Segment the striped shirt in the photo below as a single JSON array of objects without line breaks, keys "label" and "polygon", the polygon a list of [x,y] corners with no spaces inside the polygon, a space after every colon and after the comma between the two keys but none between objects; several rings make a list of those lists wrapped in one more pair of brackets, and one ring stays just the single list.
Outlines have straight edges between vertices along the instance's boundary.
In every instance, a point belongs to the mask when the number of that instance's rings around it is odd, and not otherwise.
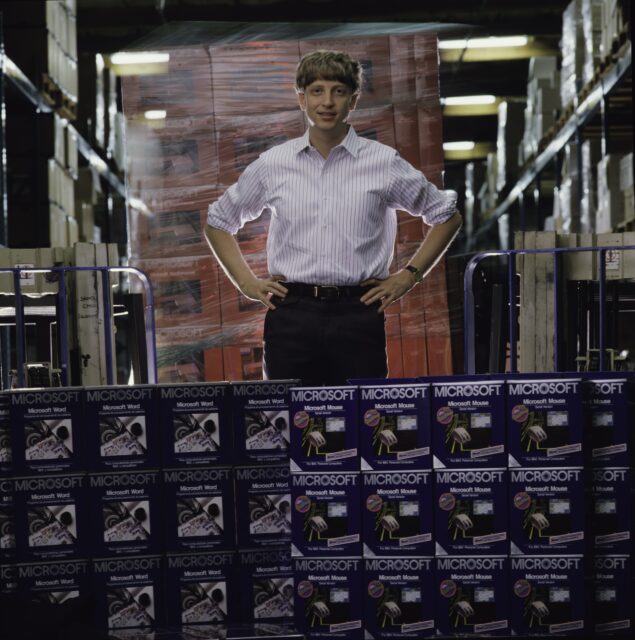
[{"label": "striped shirt", "polygon": [[392,258],[397,227],[396,209],[404,210],[432,225],[447,221],[456,210],[456,192],[439,190],[389,146],[357,136],[352,126],[346,136],[325,160],[310,143],[308,130],[302,138],[290,140],[267,151],[247,167],[237,182],[209,207],[207,221],[210,226],[234,234],[246,223],[259,217],[266,207],[271,211],[271,217],[267,242],[268,273],[283,276],[285,281],[337,285],[356,285],[368,278],[386,278]]}]

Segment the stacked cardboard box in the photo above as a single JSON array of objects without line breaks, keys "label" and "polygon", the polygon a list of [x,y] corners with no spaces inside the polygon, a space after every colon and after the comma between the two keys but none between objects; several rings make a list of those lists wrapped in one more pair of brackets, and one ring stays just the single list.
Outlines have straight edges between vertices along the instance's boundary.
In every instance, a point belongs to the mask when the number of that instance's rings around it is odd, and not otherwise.
[{"label": "stacked cardboard box", "polygon": [[497,161],[496,190],[500,192],[518,176],[518,152],[523,137],[525,112],[525,103],[504,101],[498,105],[498,123],[496,149]]},{"label": "stacked cardboard box", "polygon": [[606,3],[602,0],[582,0],[582,19],[585,49],[584,54],[583,80],[585,84],[591,81],[595,72],[602,58],[601,46],[602,38],[602,8]]},{"label": "stacked cardboard box", "polygon": [[579,91],[582,87],[586,48],[584,38],[582,14],[582,0],[572,0],[567,6],[562,16],[562,35],[560,43],[562,57],[560,91],[562,105],[566,108],[570,105],[576,103]]},{"label": "stacked cardboard box", "polygon": [[[202,236],[208,205],[237,180],[246,166],[268,148],[303,134],[306,125],[294,92],[295,69],[302,54],[320,48],[342,49],[361,60],[366,74],[359,107],[349,119],[359,134],[391,146],[436,184],[441,187],[443,163],[438,78],[437,35],[421,33],[404,35],[260,41],[171,49],[166,74],[123,77],[123,101],[127,127],[128,184],[131,194],[142,199],[152,212],[149,217],[130,211],[129,233],[132,264],[141,266],[147,260],[180,258],[206,255],[209,250]],[[444,268],[441,263],[426,282],[389,310],[387,325],[390,370],[393,376],[451,372],[451,355]],[[222,348],[222,379],[244,379],[261,378],[261,327],[266,309],[241,297],[223,273],[219,276],[219,295],[204,301],[203,318],[219,317],[216,346]],[[237,238],[247,260],[258,274],[267,274],[265,248],[269,211],[240,230]],[[396,264],[403,267],[426,233],[421,220],[399,211]],[[165,375],[173,375],[175,366],[184,364],[185,344],[178,344],[165,362]],[[150,110],[165,110],[166,119],[152,122],[143,116]],[[158,334],[170,328],[168,315],[157,315]],[[192,324],[193,330],[199,331],[208,324]],[[208,264],[199,279],[209,277]]]}]

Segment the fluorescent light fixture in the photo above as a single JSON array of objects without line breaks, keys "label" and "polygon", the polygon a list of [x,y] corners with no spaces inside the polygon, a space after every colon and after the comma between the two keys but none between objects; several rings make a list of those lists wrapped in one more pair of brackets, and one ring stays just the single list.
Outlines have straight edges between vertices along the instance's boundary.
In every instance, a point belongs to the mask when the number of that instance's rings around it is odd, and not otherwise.
[{"label": "fluorescent light fixture", "polygon": [[144,112],[144,117],[149,120],[161,120],[167,118],[167,112],[164,110],[149,110]]},{"label": "fluorescent light fixture", "polygon": [[142,51],[138,52],[118,52],[111,55],[110,59],[111,63],[116,65],[139,64],[152,64],[165,63],[169,61],[170,57],[169,53],[165,52],[159,52]]},{"label": "fluorescent light fixture", "polygon": [[474,149],[475,145],[475,141],[455,141],[451,142],[443,142],[443,151],[469,151]]},{"label": "fluorescent light fixture", "polygon": [[441,98],[441,104],[449,106],[472,105],[483,105],[494,104],[497,98],[493,95],[485,95],[456,96]]},{"label": "fluorescent light fixture", "polygon": [[490,48],[513,47],[521,47],[527,45],[529,41],[528,36],[504,36],[500,37],[495,37],[464,39],[439,41],[439,49],[463,49]]}]

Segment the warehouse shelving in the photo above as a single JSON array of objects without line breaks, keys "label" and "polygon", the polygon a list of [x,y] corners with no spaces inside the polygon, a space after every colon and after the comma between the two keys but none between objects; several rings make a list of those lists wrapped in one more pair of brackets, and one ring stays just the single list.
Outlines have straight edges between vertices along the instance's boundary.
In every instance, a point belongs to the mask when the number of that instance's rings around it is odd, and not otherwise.
[{"label": "warehouse shelving", "polygon": [[625,84],[630,77],[632,61],[632,46],[629,39],[615,55],[613,60],[599,76],[595,83],[585,88],[579,96],[578,103],[567,118],[562,119],[560,128],[542,142],[543,148],[524,170],[502,199],[496,208],[491,211],[486,221],[475,233],[469,242],[469,248],[473,248],[479,238],[487,234],[503,215],[508,214],[514,205],[518,204],[520,218],[524,218],[524,194],[533,184],[540,180],[542,174],[549,165],[558,161],[558,155],[567,143],[576,137],[581,137],[581,132],[599,112],[602,119],[602,148],[603,154],[607,153],[610,117],[608,99],[611,94]]}]

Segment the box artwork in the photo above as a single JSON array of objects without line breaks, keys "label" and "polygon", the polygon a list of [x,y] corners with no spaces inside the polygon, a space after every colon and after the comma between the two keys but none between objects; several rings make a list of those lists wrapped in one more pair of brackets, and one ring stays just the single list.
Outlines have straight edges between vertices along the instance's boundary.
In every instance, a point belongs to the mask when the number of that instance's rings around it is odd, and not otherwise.
[{"label": "box artwork", "polygon": [[591,469],[591,485],[587,494],[590,500],[589,511],[589,521],[593,544],[596,553],[609,554],[630,554],[633,550],[633,490],[630,467],[624,468],[597,468]]},{"label": "box artwork", "polygon": [[631,555],[598,555],[593,558],[593,572],[592,576],[593,584],[593,603],[591,609],[590,623],[592,624],[596,634],[617,635],[632,635],[633,608],[632,603],[633,584],[634,580],[631,570]]}]

